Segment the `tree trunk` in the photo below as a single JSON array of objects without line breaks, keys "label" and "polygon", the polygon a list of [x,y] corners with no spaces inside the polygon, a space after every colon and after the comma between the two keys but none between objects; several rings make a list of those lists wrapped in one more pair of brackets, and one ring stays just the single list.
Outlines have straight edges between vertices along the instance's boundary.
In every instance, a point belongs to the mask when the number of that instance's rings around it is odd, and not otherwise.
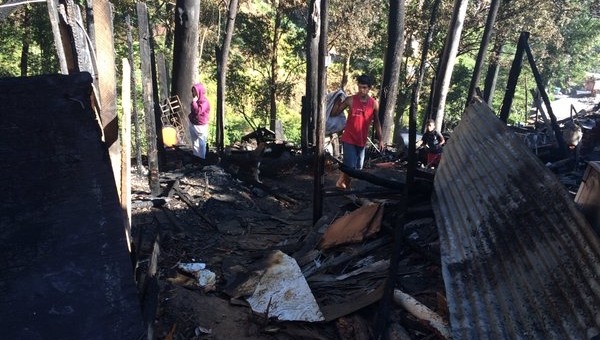
[{"label": "tree trunk", "polygon": [[279,40],[281,33],[281,12],[277,9],[275,18],[274,27],[273,38],[271,50],[271,69],[269,89],[270,113],[269,112],[270,122],[270,129],[275,132],[276,126],[277,113],[276,98],[276,91],[277,87],[278,75],[278,64],[277,66],[278,55],[277,57]]},{"label": "tree trunk", "polygon": [[489,11],[484,30],[483,37],[481,42],[479,51],[477,56],[469,89],[468,96],[466,103],[467,107],[475,93],[480,79],[482,65],[488,48],[489,43],[492,33],[493,27],[495,23],[498,10],[500,4],[500,0],[492,0],[491,2]]},{"label": "tree trunk", "polygon": [[[410,103],[410,95],[411,87],[405,85],[399,84],[398,95],[396,101],[396,107],[393,118],[394,120],[394,127],[392,135],[392,144],[402,148],[404,144],[401,139],[403,114],[406,110]],[[401,68],[400,75],[407,75],[408,60],[414,57],[412,56],[405,56],[404,60],[401,64]]]},{"label": "tree trunk", "polygon": [[198,60],[202,60],[204,45],[208,31],[208,28],[205,28],[201,29],[201,33],[202,32],[200,36]]},{"label": "tree trunk", "polygon": [[446,99],[450,84],[453,68],[455,63],[464,22],[466,14],[467,7],[469,0],[455,0],[453,13],[442,55],[438,68],[433,94],[433,100],[431,105],[433,117],[435,117],[436,127],[438,131],[442,130],[444,118],[444,111]]},{"label": "tree trunk", "polygon": [[30,35],[31,31],[30,26],[30,11],[29,6],[26,5],[25,7],[23,19],[22,24],[23,29],[22,44],[21,52],[20,69],[20,76],[23,77],[27,76],[28,70],[28,59],[30,43]]},{"label": "tree trunk", "polygon": [[220,151],[224,149],[224,131],[225,107],[226,85],[226,81],[228,61],[228,57],[236,19],[238,8],[238,0],[230,0],[227,19],[227,27],[221,49],[219,51],[217,61],[217,116],[217,140],[216,138],[217,149]]},{"label": "tree trunk", "polygon": [[416,119],[421,87],[423,80],[429,49],[435,29],[435,23],[437,19],[437,14],[441,0],[435,0],[432,6],[427,34],[424,40],[422,50],[419,69],[417,75],[417,79],[412,90],[409,118],[408,165],[406,181],[407,185],[407,194],[409,194],[413,186],[416,169],[417,158],[416,155],[416,138],[417,124]]},{"label": "tree trunk", "polygon": [[[173,46],[173,42],[174,36],[173,38],[174,33],[172,28],[170,27],[166,30],[165,35],[165,47],[167,50],[171,50]],[[169,1],[166,5],[166,9],[167,13],[173,13],[175,9],[175,7],[173,3]]]},{"label": "tree trunk", "polygon": [[[194,83],[198,78],[196,64],[197,66],[198,44],[198,28],[200,5],[200,1],[194,0],[177,0],[175,14],[175,27],[174,38],[172,78],[171,94],[179,96],[183,110],[186,114],[189,113],[190,104],[192,99],[191,88]],[[185,128],[186,134],[189,134],[189,120],[185,118],[181,120]]]},{"label": "tree trunk", "polygon": [[403,115],[407,108],[409,107],[410,103],[411,87],[408,87],[402,90],[399,90],[399,95],[397,99],[396,109],[394,116],[394,127],[393,136],[393,144],[401,148],[403,143],[402,136],[402,131]]},{"label": "tree trunk", "polygon": [[403,39],[404,41],[404,34],[405,0],[390,0],[390,4],[388,24],[388,45],[386,50],[384,71],[380,99],[379,115],[382,126],[383,141],[387,144],[391,144],[392,140],[393,117],[398,91],[398,85],[400,72],[401,60],[404,48]]},{"label": "tree trunk", "polygon": [[491,108],[493,108],[493,97],[495,90],[498,76],[499,68],[499,59],[502,52],[503,47],[502,43],[496,41],[493,54],[489,59],[485,82],[483,97],[484,101],[486,101]]},{"label": "tree trunk", "polygon": [[350,64],[352,53],[353,52],[348,52],[346,55],[343,68],[341,81],[340,86],[341,89],[345,89],[348,83],[348,71],[350,68]]}]

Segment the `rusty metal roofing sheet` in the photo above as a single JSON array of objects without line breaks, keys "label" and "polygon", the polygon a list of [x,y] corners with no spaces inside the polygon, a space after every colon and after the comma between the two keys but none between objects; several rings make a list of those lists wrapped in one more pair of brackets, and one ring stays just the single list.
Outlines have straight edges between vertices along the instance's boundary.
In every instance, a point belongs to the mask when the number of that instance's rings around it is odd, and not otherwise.
[{"label": "rusty metal roofing sheet", "polygon": [[485,103],[476,103],[469,106],[445,149],[435,180],[434,206],[440,235],[443,270],[453,339],[586,339],[598,333],[600,328],[600,243],[598,237],[577,209],[565,189],[556,178],[492,112]]}]

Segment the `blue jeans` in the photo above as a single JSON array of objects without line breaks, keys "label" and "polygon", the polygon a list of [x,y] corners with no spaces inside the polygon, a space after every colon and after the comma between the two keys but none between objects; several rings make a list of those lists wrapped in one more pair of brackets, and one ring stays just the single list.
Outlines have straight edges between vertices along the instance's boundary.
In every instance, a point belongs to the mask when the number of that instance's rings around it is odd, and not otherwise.
[{"label": "blue jeans", "polygon": [[351,144],[347,143],[343,143],[343,162],[345,165],[354,169],[361,170],[363,166],[365,155],[365,147],[361,147]]}]

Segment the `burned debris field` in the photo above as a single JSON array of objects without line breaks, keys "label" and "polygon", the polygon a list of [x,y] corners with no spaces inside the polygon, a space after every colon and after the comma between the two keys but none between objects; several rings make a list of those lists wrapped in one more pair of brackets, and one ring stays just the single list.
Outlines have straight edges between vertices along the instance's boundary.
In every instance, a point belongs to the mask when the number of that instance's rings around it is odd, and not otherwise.
[{"label": "burned debris field", "polygon": [[[413,187],[406,190],[407,150],[389,147],[381,152],[370,150],[364,171],[347,172],[353,178],[351,188],[340,192],[334,185],[343,168],[333,156],[325,156],[320,217],[315,222],[315,155],[303,155],[287,144],[249,142],[198,162],[184,145],[166,148],[166,167],[157,175],[160,195],[153,195],[146,167],[135,166],[131,171],[131,221],[120,204],[106,148],[89,99],[91,77],[84,73],[72,76],[54,76],[0,81],[0,97],[12,109],[0,134],[3,163],[2,186],[8,193],[1,206],[2,266],[0,318],[7,338],[77,338],[83,334],[114,338],[201,339],[369,339],[593,338],[598,336],[600,242],[598,236],[599,131],[597,106],[557,123],[569,148],[560,152],[553,128],[509,127],[500,121],[484,102],[474,100],[465,111],[460,124],[449,137],[438,168],[418,167]],[[43,102],[48,113],[31,136],[28,112],[33,110]],[[23,101],[33,81],[42,91],[37,101]]]},{"label": "burned debris field", "polygon": [[[170,150],[174,169],[160,174],[164,197],[151,199],[145,177],[135,176],[132,225],[138,263],[136,274],[144,305],[157,312],[153,322],[155,337],[169,339],[346,339],[519,338],[523,337],[580,338],[597,334],[595,310],[599,298],[593,287],[598,264],[597,189],[598,129],[582,130],[584,143],[572,149],[567,157],[559,160],[546,145],[529,146],[527,130],[514,131],[500,123],[484,104],[475,103],[467,109],[461,125],[453,132],[438,169],[420,169],[417,173],[418,189],[408,198],[401,189],[406,172],[405,154],[395,149],[370,153],[364,173],[354,179],[351,191],[337,191],[334,186],[341,169],[331,157],[326,163],[322,217],[313,224],[312,185],[312,159],[289,153],[225,159],[216,164],[197,164],[181,149]],[[261,159],[259,177],[247,165]],[[561,312],[566,305],[573,313],[573,319]],[[580,121],[597,120],[593,111]],[[194,263],[203,269],[189,270]]]},{"label": "burned debris field", "polygon": [[[329,339],[374,338],[372,326],[383,311],[379,302],[383,297],[396,242],[401,241],[395,275],[406,293],[412,294],[438,312],[445,313],[437,232],[430,204],[423,196],[413,204],[414,218],[404,225],[398,226],[404,201],[402,195],[365,182],[355,181],[352,194],[336,193],[324,199],[324,216],[313,226],[310,190],[312,183],[310,162],[290,159],[296,163],[272,176],[262,175],[259,183],[240,180],[237,175],[215,165],[203,166],[189,164],[162,179],[165,188],[178,187],[172,194],[148,207],[133,209],[133,233],[140,246],[137,250],[140,258],[147,258],[138,269],[138,274],[150,281],[148,270],[155,265],[155,278],[159,297],[157,303],[156,336],[167,337],[177,334],[182,338]],[[408,322],[415,338],[436,334],[434,329],[394,306],[389,306],[385,316],[398,325]],[[199,273],[182,270],[182,263],[204,263],[215,279],[202,287],[199,283]],[[264,310],[247,302],[259,285],[264,285],[272,296]],[[134,195],[142,206],[148,194],[146,179],[136,180]],[[400,174],[399,169],[373,167],[369,172],[384,178]],[[283,262],[285,256],[302,278],[300,285],[288,271],[276,268]],[[332,165],[326,176],[325,187],[333,190],[339,171]],[[263,282],[272,271],[274,283]],[[157,264],[149,265],[153,258]]]}]

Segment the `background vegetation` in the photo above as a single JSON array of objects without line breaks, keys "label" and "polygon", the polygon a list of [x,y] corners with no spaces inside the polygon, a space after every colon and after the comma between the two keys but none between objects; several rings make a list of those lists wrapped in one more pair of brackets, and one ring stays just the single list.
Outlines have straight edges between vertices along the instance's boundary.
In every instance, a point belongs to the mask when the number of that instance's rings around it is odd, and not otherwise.
[{"label": "background vegetation", "polygon": [[[301,97],[305,90],[305,49],[307,14],[307,2],[295,0],[242,0],[234,34],[227,81],[226,114],[226,143],[233,143],[252,130],[252,126],[269,126],[270,99],[268,93],[269,80],[275,78],[277,118],[283,121],[284,131],[288,140],[299,143]],[[600,6],[595,0],[539,0],[534,3],[524,0],[503,1],[500,9],[491,46],[503,45],[503,51],[498,60],[500,67],[498,84],[492,105],[495,111],[499,109],[518,37],[521,31],[530,31],[530,43],[539,69],[549,88],[559,87],[564,91],[583,84],[587,72],[600,73]],[[331,60],[327,75],[330,91],[341,87],[351,94],[356,91],[354,77],[363,73],[371,74],[378,84],[381,80],[386,44],[386,26],[388,2],[380,0],[349,1],[330,0],[329,45]],[[59,72],[45,3],[33,3],[17,7],[7,19],[0,22],[0,77],[24,76]],[[459,51],[459,60],[454,71],[446,109],[446,124],[449,129],[458,123],[463,109],[490,2],[486,0],[474,0],[470,2]],[[406,0],[405,46],[396,112],[406,121],[411,86],[415,80],[414,71],[418,68],[420,51],[427,28],[433,0]],[[216,73],[215,48],[219,46],[227,12],[227,3],[215,0],[203,0],[201,4],[199,58],[200,80],[207,84],[211,103],[216,103]],[[427,105],[431,83],[442,49],[454,1],[443,0],[431,46],[419,108],[421,116]],[[158,52],[165,54],[169,68],[173,37],[173,3],[169,1],[150,1],[148,5]],[[131,16],[134,31],[136,26],[135,2],[130,0],[114,0],[115,42],[118,60],[128,57],[126,16]],[[520,76],[510,122],[522,121],[531,101],[528,91],[536,85],[530,72],[526,66]],[[138,52],[134,51],[133,67],[139,67]],[[142,115],[141,100],[137,100],[138,112]],[[83,7],[87,1],[79,1]],[[138,32],[133,32],[134,41]]]}]

